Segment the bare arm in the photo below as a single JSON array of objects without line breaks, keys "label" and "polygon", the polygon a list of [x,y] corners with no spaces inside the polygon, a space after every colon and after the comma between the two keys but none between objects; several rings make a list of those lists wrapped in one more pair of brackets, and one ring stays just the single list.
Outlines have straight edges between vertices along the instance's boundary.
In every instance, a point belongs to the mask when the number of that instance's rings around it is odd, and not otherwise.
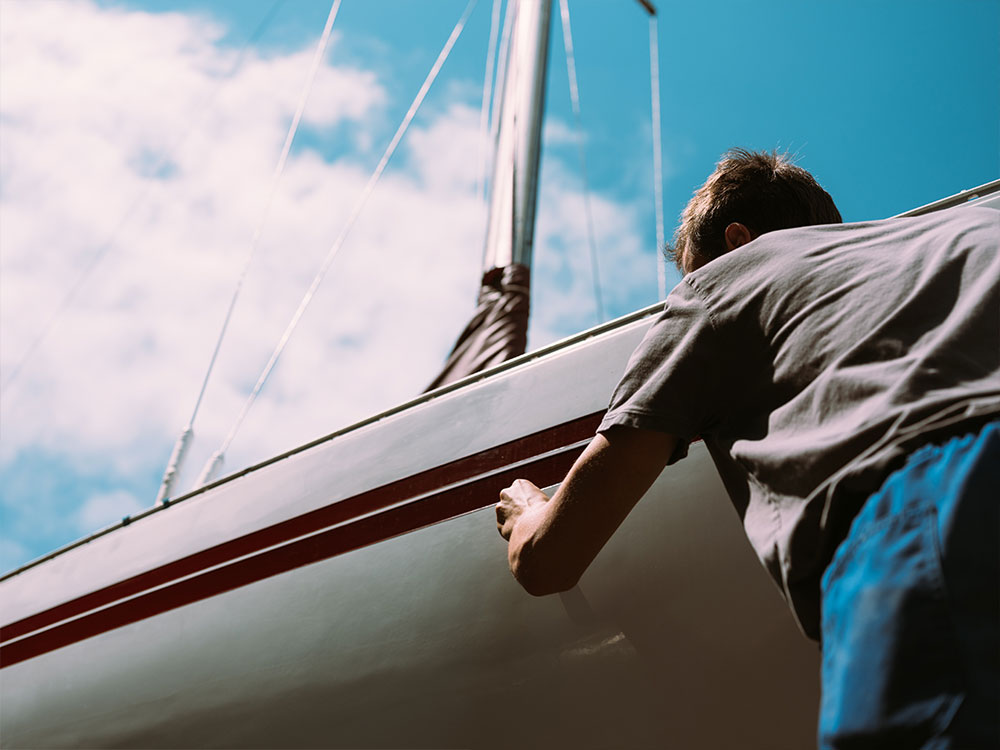
[{"label": "bare arm", "polygon": [[653,431],[617,427],[595,437],[574,465],[551,500],[531,482],[520,479],[501,493],[500,503],[496,506],[498,530],[509,542],[508,557],[512,573],[530,594],[539,596],[572,588],[597,554],[663,469],[676,444],[675,436]]}]

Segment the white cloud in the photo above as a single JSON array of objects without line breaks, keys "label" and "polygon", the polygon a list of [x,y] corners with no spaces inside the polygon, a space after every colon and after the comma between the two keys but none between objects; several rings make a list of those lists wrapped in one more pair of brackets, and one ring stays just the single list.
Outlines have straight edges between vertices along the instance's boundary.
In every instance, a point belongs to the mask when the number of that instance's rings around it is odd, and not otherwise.
[{"label": "white cloud", "polygon": [[[107,255],[4,397],[0,465],[9,467],[28,448],[91,470],[96,460],[121,476],[155,474],[187,419],[270,186],[270,176],[311,58],[312,49],[263,56],[252,53],[233,77],[223,80],[235,53],[217,44],[223,30],[187,15],[128,12],[87,3],[4,3],[0,32],[0,263],[0,364],[6,374],[21,358],[68,290],[109,239]],[[476,104],[458,99],[418,117],[228,455],[231,470],[309,440],[413,396],[434,376],[474,304],[483,240],[484,208],[473,196],[479,157],[479,113]],[[375,165],[348,155],[333,161],[314,151],[298,149],[288,164],[201,410],[184,486],[218,446]],[[593,324],[586,236],[578,184],[559,165],[547,166],[536,241],[535,312],[532,340],[537,345]],[[315,128],[346,128],[344,142],[355,143],[371,132],[392,132],[396,124],[385,122],[386,88],[372,71],[323,64],[304,121]],[[632,294],[645,283],[634,209],[594,194],[593,204],[608,299]],[[114,493],[65,500],[79,507],[80,528],[122,516],[139,503],[134,494]]]},{"label": "white cloud", "polygon": [[82,534],[91,533],[119,521],[125,517],[138,513],[148,507],[151,503],[142,504],[134,495],[126,491],[116,490],[110,492],[94,494],[88,497],[83,503],[76,514],[75,519],[78,531]]},{"label": "white cloud", "polygon": [[[535,287],[544,289],[546,303],[535,307],[530,345],[537,347],[553,341],[571,332],[598,324],[590,245],[584,200],[578,175],[557,162],[548,161],[543,172],[540,201],[546,209],[539,212],[536,229],[533,280]],[[602,300],[606,318],[610,319],[635,309],[638,304],[652,304],[656,299],[656,268],[651,248],[643,246],[637,229],[643,218],[638,207],[621,204],[592,191],[590,199]]]},{"label": "white cloud", "polygon": [[[149,440],[176,432],[191,401],[270,185],[270,175],[312,56],[312,49],[268,58],[253,56],[227,81],[219,76],[231,67],[233,53],[214,45],[222,30],[179,14],[159,15],[99,9],[88,3],[21,3],[4,5],[2,76],[3,186],[0,246],[3,250],[3,364],[7,370],[20,359],[64,295],[110,237],[107,256],[67,314],[61,318],[5,400],[4,459],[30,444],[86,457],[88,453],[115,455],[123,465],[148,457]],[[332,167],[309,153],[291,160],[229,343],[230,364],[220,371],[220,385],[236,393],[262,364],[275,327],[284,324],[314,265],[366,178],[357,168]],[[303,121],[316,127],[359,122],[378,110],[386,94],[370,72],[324,65],[320,70]]]},{"label": "white cloud", "polygon": [[576,128],[569,125],[561,120],[553,118],[546,118],[543,129],[543,141],[546,146],[558,146],[571,145],[575,146],[585,140],[584,134]]}]

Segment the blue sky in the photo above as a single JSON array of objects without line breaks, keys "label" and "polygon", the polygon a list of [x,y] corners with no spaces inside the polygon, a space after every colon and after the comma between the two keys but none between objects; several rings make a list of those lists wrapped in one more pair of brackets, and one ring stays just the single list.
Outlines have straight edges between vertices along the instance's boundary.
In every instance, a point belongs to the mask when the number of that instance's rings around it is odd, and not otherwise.
[{"label": "blue sky", "polygon": [[[97,2],[0,0],[0,375],[21,367],[0,400],[0,567],[6,570],[151,504],[171,445],[190,412],[212,344],[270,185],[269,178],[330,5],[312,0]],[[882,218],[1000,177],[1000,0],[849,0],[817,2],[723,0],[703,3],[658,2],[665,210],[668,235],[691,193],[729,146],[788,150],[832,193],[847,221]],[[482,241],[482,205],[475,197],[479,110],[492,1],[482,0],[293,342],[229,456],[226,469],[234,470],[396,404],[420,391],[444,357],[474,299]],[[466,0],[344,0],[319,76],[200,419],[186,484],[221,439],[367,177],[464,7]],[[554,14],[530,344],[540,345],[595,324],[576,146],[585,144],[606,303],[614,316],[651,303],[656,297],[647,16],[632,0],[570,0],[582,106],[582,135],[572,118],[558,8]],[[86,281],[26,360],[25,355],[80,277]]]},{"label": "blue sky", "polygon": [[[667,213],[673,217],[727,147],[778,148],[797,153],[834,193],[847,221],[882,217],[995,178],[1000,167],[1000,3],[995,0],[910,0],[774,1],[727,0],[707,3],[659,2],[659,33],[664,145],[671,172],[665,182]],[[622,141],[649,119],[647,16],[633,0],[578,0],[570,3],[588,148],[595,186],[624,194],[647,185],[621,168]],[[464,6],[465,0],[345,2],[336,24],[343,37],[337,54],[375,66],[391,83],[397,115],[402,113]],[[274,5],[273,0],[211,1],[104,3],[113,6],[208,13],[226,24],[228,44],[241,45]],[[258,40],[261,48],[291,49],[315,39],[330,7],[325,1],[286,0]],[[481,85],[492,2],[481,0],[441,79]],[[548,111],[572,122],[558,17],[553,25]]]}]

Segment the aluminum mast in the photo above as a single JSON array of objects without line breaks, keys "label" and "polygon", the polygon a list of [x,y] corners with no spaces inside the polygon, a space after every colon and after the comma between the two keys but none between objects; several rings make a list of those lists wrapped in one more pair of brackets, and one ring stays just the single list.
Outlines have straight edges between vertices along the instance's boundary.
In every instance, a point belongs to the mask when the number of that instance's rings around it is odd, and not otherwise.
[{"label": "aluminum mast", "polygon": [[460,336],[443,369],[427,390],[434,389],[523,353],[526,348],[529,302],[530,271],[534,231],[551,9],[551,0],[520,0],[517,5],[504,73],[499,127],[493,164],[482,284],[477,307],[469,323]]}]

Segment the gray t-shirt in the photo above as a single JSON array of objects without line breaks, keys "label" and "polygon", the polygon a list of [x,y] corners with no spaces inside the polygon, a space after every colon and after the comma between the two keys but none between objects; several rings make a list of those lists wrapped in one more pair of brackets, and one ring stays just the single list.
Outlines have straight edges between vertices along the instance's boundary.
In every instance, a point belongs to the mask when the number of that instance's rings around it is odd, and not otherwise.
[{"label": "gray t-shirt", "polygon": [[663,431],[681,439],[671,463],[686,455],[689,440],[704,438],[757,555],[785,593],[806,635],[819,638],[819,578],[862,503],[916,446],[1000,416],[1000,212],[988,208],[960,207],[924,216],[853,224],[806,227],[769,233],[690,274],[669,294],[665,308],[631,358],[599,431],[618,425]]}]

